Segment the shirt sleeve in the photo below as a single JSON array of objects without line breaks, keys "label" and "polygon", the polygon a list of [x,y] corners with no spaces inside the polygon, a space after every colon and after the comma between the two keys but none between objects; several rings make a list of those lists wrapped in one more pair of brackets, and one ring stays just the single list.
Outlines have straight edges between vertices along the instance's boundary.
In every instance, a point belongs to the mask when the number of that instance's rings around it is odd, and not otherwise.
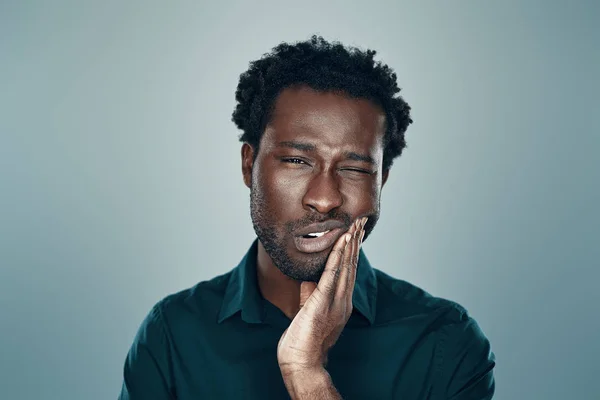
[{"label": "shirt sleeve", "polygon": [[125,361],[123,373],[123,381],[119,400],[171,400],[176,398],[172,389],[171,381],[170,354],[169,345],[159,303],[153,307],[142,323],[130,348]]},{"label": "shirt sleeve", "polygon": [[450,400],[491,400],[495,391],[495,381],[493,372],[495,365],[495,356],[491,349],[490,343],[475,320],[468,316],[465,311],[460,322],[445,326],[440,333],[440,346],[441,350],[440,365],[440,384],[437,391],[443,395],[439,398]]}]

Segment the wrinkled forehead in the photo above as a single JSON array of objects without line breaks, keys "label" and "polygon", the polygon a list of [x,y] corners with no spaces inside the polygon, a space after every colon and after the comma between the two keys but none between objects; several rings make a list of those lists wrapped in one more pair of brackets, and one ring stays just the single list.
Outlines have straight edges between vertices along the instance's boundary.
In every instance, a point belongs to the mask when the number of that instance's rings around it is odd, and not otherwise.
[{"label": "wrinkled forehead", "polygon": [[364,148],[371,148],[382,143],[386,125],[385,115],[381,108],[367,99],[352,98],[342,93],[330,92],[320,92],[307,88],[285,89],[276,99],[270,120],[265,130],[263,138],[266,143],[272,144],[282,141],[298,140],[303,141],[315,141],[323,146],[334,147],[347,144],[352,144]]}]

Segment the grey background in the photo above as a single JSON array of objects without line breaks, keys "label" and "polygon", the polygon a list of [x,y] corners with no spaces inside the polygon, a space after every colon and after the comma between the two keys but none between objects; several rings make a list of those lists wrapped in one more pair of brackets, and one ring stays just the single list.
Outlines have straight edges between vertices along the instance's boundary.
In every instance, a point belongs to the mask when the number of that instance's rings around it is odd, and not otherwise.
[{"label": "grey background", "polygon": [[232,269],[255,237],[249,219],[248,192],[242,181],[237,130],[230,121],[238,75],[254,60],[280,42],[306,39],[313,33],[380,52],[377,56],[395,69],[406,100],[412,105],[415,124],[408,129],[408,150],[394,165],[382,198],[382,219],[364,249],[375,267],[465,305],[489,337],[497,357],[497,399],[600,399],[598,386],[600,325],[598,317],[600,167],[599,162],[599,3],[594,1],[398,2],[309,1],[305,2],[169,2],[1,1],[0,10],[0,397],[4,399],[105,399],[117,397],[125,355],[142,318],[161,297]]}]

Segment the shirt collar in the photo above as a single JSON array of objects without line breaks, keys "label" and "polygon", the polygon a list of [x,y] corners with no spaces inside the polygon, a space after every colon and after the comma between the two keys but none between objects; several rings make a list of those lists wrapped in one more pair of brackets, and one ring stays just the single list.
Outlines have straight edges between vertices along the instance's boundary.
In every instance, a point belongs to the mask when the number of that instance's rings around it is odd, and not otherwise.
[{"label": "shirt collar", "polygon": [[[264,319],[262,303],[262,296],[259,292],[256,269],[256,263],[258,247],[258,239],[255,239],[240,263],[232,270],[219,315],[218,324],[240,311],[243,320],[248,323],[262,323]],[[357,273],[353,296],[353,307],[368,320],[371,326],[374,322],[376,309],[377,285],[375,273],[362,249],[360,249]]]}]

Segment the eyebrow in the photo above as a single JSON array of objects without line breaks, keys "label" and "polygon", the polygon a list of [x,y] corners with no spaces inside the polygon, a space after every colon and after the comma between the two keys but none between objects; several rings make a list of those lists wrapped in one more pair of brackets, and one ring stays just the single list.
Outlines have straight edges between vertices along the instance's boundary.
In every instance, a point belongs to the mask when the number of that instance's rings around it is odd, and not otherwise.
[{"label": "eyebrow", "polygon": [[[283,141],[277,143],[277,147],[281,147],[292,148],[301,151],[307,152],[311,152],[316,150],[316,146],[312,144],[304,142],[292,141]],[[348,159],[352,160],[357,161],[365,162],[374,165],[378,165],[375,161],[371,156],[350,151],[346,151],[348,152],[344,152],[344,156]]]}]

